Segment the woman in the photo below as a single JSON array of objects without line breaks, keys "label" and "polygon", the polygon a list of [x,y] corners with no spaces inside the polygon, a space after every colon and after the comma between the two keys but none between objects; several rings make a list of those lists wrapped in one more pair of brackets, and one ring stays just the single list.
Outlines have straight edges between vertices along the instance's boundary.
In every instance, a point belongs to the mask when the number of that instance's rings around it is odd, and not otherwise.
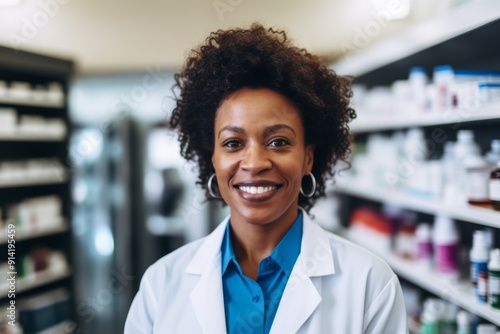
[{"label": "woman", "polygon": [[333,176],[336,162],[346,159],[349,153],[349,122],[356,114],[348,106],[351,95],[350,81],[321,65],[319,59],[291,45],[285,34],[254,24],[249,30],[237,29],[212,33],[204,45],[190,55],[182,72],[175,77],[180,94],[169,124],[178,130],[182,156],[198,164],[199,182],[209,197],[222,199],[229,207],[231,213],[209,236],[189,244],[162,258],[147,270],[129,312],[125,328],[125,333],[315,333],[406,333],[406,315],[400,286],[397,278],[388,266],[375,256],[359,247],[314,225],[307,214],[317,198],[324,195],[326,178]]}]

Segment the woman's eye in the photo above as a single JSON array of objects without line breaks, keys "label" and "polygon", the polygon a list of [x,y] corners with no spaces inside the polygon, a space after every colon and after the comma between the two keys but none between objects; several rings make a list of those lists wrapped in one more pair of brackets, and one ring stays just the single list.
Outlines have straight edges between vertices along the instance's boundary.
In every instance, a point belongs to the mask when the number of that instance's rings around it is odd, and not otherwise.
[{"label": "woman's eye", "polygon": [[223,143],[224,148],[225,147],[230,148],[237,148],[241,147],[242,143],[236,140],[230,140]]},{"label": "woman's eye", "polygon": [[290,143],[287,140],[283,139],[274,139],[276,140],[272,140],[269,144],[269,146],[274,147],[282,147],[287,145]]}]

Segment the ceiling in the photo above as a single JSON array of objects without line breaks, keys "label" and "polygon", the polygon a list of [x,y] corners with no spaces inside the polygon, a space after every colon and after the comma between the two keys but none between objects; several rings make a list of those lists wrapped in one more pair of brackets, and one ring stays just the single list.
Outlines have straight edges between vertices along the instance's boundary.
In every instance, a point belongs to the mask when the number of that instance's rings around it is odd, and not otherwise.
[{"label": "ceiling", "polygon": [[[105,1],[91,0],[25,0],[17,7],[0,7],[0,44],[15,48],[66,57],[75,60],[80,73],[103,73],[141,71],[150,66],[174,69],[179,68],[191,48],[203,42],[209,32],[222,28],[248,25],[256,20],[266,25],[285,28],[298,45],[313,53],[331,58],[343,55],[346,51],[346,46],[353,45],[362,39],[361,32],[377,18],[377,11],[389,6],[387,0],[165,0],[109,0]],[[418,15],[411,15],[406,20],[391,22],[372,34],[361,47],[366,47],[374,41],[419,19]],[[431,4],[432,0],[419,0],[419,7],[423,3]]]}]

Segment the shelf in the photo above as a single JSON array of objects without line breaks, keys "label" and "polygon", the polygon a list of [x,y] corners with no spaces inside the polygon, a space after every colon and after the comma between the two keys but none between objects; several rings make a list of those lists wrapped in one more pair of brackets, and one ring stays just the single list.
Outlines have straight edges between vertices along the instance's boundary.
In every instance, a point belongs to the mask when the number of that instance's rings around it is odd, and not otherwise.
[{"label": "shelf", "polygon": [[10,135],[6,134],[0,134],[0,141],[48,141],[55,141],[59,142],[64,140],[66,136],[67,135],[59,136],[51,136],[24,134],[14,134]]},{"label": "shelf", "polygon": [[64,102],[41,101],[35,101],[20,99],[16,99],[8,97],[0,97],[0,104],[18,105],[21,106],[29,106],[47,108],[63,108],[64,106]]},{"label": "shelf", "polygon": [[[17,278],[16,283],[16,293],[18,293],[32,289],[38,287],[61,280],[67,278],[71,276],[71,269],[59,270],[61,271],[48,270],[41,272],[25,277]],[[0,298],[6,298],[8,290],[8,285],[3,283],[0,287]]]},{"label": "shelf", "polygon": [[363,113],[359,117],[353,120],[350,126],[350,131],[357,133],[375,131],[400,129],[414,127],[430,126],[437,125],[454,124],[468,122],[500,119],[500,104],[495,104],[472,111],[453,111],[438,113],[437,112],[417,115],[391,115],[391,117],[375,116],[369,116],[363,117]]},{"label": "shelf", "polygon": [[[69,226],[62,217],[58,218],[51,222],[51,226],[45,228],[41,228],[34,231],[28,232],[16,232],[15,238],[16,242],[24,240],[33,239],[45,236],[58,234],[66,232],[69,230]],[[8,239],[5,233],[0,236],[0,245],[6,244]]]},{"label": "shelf", "polygon": [[75,323],[71,321],[68,320],[52,326],[44,330],[37,333],[38,334],[45,334],[64,333],[69,333],[68,330],[71,329],[77,329]]},{"label": "shelf", "polygon": [[[52,178],[39,179],[31,180],[30,179],[24,180],[17,180],[8,182],[2,181],[0,181],[0,189],[3,188],[19,187],[34,186],[48,185],[57,184],[62,184],[66,182],[66,177],[59,178],[55,176]],[[63,177],[64,173],[60,175]]]},{"label": "shelf", "polygon": [[451,39],[462,35],[500,19],[500,2],[496,0],[482,0],[468,3],[455,8],[444,14],[414,25],[394,35],[380,41],[354,55],[348,56],[331,67],[339,73],[357,76],[361,76],[417,53],[443,43]]},{"label": "shelf", "polygon": [[[395,273],[409,281],[434,294],[457,305],[462,308],[479,316],[500,327],[500,310],[495,310],[488,305],[478,302],[472,292],[472,286],[470,282],[461,281],[457,283],[440,277],[437,273],[431,270],[426,266],[416,261],[403,259],[387,251],[372,248],[362,245],[386,261]],[[348,233],[343,233],[345,238]]]},{"label": "shelf", "polygon": [[438,213],[442,213],[447,215],[451,218],[479,224],[496,228],[500,228],[500,212],[491,209],[473,206],[465,204],[463,205],[451,205],[438,200],[423,199],[415,197],[401,191],[393,191],[378,187],[370,186],[352,179],[346,178],[338,178],[334,189],[338,192],[379,202],[386,203],[390,203],[412,210],[434,215]]}]

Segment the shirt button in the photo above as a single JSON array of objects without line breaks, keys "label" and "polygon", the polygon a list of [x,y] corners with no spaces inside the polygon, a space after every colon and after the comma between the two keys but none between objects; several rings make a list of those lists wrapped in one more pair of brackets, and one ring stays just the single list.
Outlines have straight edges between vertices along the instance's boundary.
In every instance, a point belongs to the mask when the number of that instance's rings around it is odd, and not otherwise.
[{"label": "shirt button", "polygon": [[260,300],[260,297],[257,295],[255,295],[252,299],[253,302],[256,303]]}]

